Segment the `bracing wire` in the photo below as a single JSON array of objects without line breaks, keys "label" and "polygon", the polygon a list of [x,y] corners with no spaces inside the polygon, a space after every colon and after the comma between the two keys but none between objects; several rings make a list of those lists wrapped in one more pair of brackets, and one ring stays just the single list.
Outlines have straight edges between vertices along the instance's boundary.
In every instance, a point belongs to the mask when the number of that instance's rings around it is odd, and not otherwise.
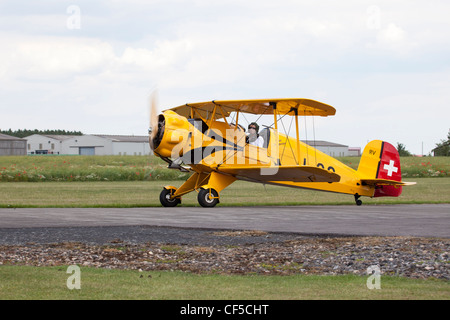
[{"label": "bracing wire", "polygon": [[[222,161],[218,166],[222,165],[222,164],[235,155],[238,151],[237,149],[224,154]],[[267,106],[263,113],[261,113],[254,123],[255,122],[259,121],[259,120],[264,113],[265,115],[265,113],[269,107],[270,106]],[[245,114],[243,113],[241,113],[247,123],[248,126],[250,123],[245,116]],[[240,140],[236,142],[236,145],[240,142],[245,135],[239,139]],[[238,125],[237,123],[236,125]]]},{"label": "bracing wire", "polygon": [[250,123],[245,116],[245,113],[241,112],[240,114],[242,115],[247,123],[247,127]]},{"label": "bracing wire", "polygon": [[[286,135],[286,139],[289,144],[290,149],[294,158],[294,160],[297,164],[298,163],[294,152],[291,144],[290,141],[289,137],[288,132],[290,132],[291,126],[292,128],[292,123],[294,119],[292,116],[289,128],[289,130],[290,131],[286,131],[283,121],[279,121],[282,125],[285,133]],[[286,143],[283,150],[283,152],[282,156],[284,155],[284,151],[286,146]],[[298,160],[300,160],[299,158]]]}]

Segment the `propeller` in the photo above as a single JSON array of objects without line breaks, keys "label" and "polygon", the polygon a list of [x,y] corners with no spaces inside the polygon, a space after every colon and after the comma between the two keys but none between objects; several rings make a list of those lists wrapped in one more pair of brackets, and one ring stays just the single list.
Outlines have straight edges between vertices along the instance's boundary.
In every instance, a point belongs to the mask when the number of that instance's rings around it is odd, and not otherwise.
[{"label": "propeller", "polygon": [[153,141],[157,133],[158,129],[158,94],[156,90],[153,90],[150,96],[149,107],[149,140],[151,149],[153,150]]}]

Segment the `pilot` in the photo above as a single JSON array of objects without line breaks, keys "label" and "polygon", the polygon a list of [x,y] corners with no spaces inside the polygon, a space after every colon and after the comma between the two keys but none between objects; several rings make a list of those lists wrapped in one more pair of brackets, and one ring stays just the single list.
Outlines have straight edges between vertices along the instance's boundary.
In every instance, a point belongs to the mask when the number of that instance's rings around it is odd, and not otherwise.
[{"label": "pilot", "polygon": [[253,122],[249,124],[248,129],[248,143],[252,145],[254,145],[258,147],[263,147],[264,141],[263,137],[258,135],[259,130],[259,126],[257,123]]}]

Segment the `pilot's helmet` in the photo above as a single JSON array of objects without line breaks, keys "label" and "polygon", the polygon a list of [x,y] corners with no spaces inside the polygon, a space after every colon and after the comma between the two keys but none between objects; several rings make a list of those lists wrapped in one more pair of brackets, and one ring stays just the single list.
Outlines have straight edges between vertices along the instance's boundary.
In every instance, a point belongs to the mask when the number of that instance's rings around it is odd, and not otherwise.
[{"label": "pilot's helmet", "polygon": [[248,129],[254,128],[258,134],[259,130],[259,125],[255,122],[253,122],[249,124]]}]

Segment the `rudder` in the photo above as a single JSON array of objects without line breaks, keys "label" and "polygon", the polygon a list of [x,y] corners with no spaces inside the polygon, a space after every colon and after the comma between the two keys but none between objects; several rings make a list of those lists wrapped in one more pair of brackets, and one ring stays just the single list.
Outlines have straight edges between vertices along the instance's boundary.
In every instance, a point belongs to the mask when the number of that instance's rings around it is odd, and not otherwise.
[{"label": "rudder", "polygon": [[[397,181],[401,182],[401,174],[400,157],[396,148],[391,144],[387,142],[379,140],[373,140],[365,148],[360,161],[358,172],[362,179],[377,179]],[[381,184],[376,186],[374,197],[380,197],[387,196],[398,197],[402,192],[402,186],[398,185],[385,185]]]}]

